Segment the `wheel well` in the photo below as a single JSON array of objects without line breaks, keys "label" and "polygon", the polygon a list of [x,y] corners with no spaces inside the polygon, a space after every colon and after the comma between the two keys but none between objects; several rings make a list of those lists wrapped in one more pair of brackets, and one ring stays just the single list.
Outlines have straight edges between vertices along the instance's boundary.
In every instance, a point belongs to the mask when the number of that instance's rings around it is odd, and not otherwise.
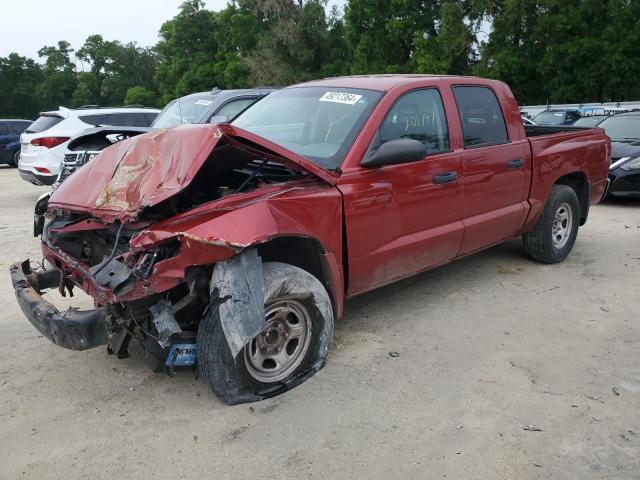
[{"label": "wheel well", "polygon": [[324,260],[324,250],[319,241],[311,238],[290,236],[291,237],[277,237],[264,244],[258,245],[258,252],[264,262],[273,261],[286,263],[301,268],[316,277],[326,288],[336,309],[336,299],[328,267]]},{"label": "wheel well", "polygon": [[584,173],[580,172],[574,172],[563,176],[558,179],[554,184],[568,186],[574,190],[578,198],[580,209],[580,225],[582,226],[586,223],[589,211],[590,199],[589,184]]}]

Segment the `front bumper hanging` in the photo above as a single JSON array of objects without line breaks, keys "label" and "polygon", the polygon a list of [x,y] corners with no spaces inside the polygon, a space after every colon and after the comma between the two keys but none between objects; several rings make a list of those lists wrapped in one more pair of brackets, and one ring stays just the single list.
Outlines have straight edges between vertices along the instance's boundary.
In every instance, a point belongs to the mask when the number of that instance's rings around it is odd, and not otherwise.
[{"label": "front bumper hanging", "polygon": [[102,307],[96,309],[83,311],[71,310],[61,312],[54,306],[42,298],[41,291],[50,288],[56,288],[61,284],[60,272],[53,270],[32,271],[29,260],[15,264],[10,267],[12,282],[17,300],[23,312],[32,325],[43,335],[56,345],[72,350],[86,350],[105,344],[107,340],[106,309]]}]

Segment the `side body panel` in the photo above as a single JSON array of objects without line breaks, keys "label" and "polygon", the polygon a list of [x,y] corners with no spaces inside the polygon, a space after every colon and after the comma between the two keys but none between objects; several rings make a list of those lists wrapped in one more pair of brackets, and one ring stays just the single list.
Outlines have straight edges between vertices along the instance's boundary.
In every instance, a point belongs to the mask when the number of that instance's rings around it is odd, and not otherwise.
[{"label": "side body panel", "polygon": [[407,92],[423,88],[438,88],[448,117],[450,113],[451,96],[446,88],[442,88],[439,79],[430,78],[393,89],[382,100],[376,108],[352,150],[358,156],[346,160],[337,185],[344,197],[345,220],[348,257],[348,281],[347,292],[349,296],[372,289],[449,261],[455,257],[463,237],[462,210],[462,189],[459,181],[443,184],[434,184],[433,177],[444,172],[459,172],[461,168],[459,153],[455,151],[434,154],[415,162],[371,168],[360,167],[360,161],[393,103]]},{"label": "side body panel", "polygon": [[524,233],[531,230],[535,225],[554,184],[563,176],[577,173],[583,175],[589,186],[589,201],[591,205],[599,202],[606,187],[610,163],[611,149],[610,141],[602,129],[593,128],[582,130],[571,131],[550,135],[544,135],[528,138],[534,161],[534,167],[529,197],[530,211],[523,225],[518,234]]}]

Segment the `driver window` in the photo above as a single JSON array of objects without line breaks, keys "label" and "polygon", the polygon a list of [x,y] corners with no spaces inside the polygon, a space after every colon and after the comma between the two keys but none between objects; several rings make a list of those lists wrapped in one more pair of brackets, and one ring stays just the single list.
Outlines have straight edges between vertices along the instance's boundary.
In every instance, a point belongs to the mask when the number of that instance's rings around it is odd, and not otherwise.
[{"label": "driver window", "polygon": [[450,144],[447,123],[442,100],[437,89],[431,88],[409,92],[401,97],[390,109],[379,131],[379,136],[381,143],[396,139],[407,138],[418,140],[423,143],[429,154],[444,152],[450,150]]}]

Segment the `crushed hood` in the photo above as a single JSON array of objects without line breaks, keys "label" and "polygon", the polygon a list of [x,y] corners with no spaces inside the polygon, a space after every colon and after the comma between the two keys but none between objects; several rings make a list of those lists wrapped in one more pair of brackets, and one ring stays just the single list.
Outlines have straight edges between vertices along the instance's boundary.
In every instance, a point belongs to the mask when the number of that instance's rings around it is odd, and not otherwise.
[{"label": "crushed hood", "polygon": [[231,143],[243,149],[256,152],[296,170],[303,170],[333,185],[336,179],[336,175],[320,167],[309,160],[263,138],[231,125],[189,125],[147,133],[118,143],[106,149],[95,159],[70,176],[52,195],[49,202],[51,208],[63,208],[117,218],[135,218],[142,208],[153,206],[171,197],[187,187],[218,145]]}]

